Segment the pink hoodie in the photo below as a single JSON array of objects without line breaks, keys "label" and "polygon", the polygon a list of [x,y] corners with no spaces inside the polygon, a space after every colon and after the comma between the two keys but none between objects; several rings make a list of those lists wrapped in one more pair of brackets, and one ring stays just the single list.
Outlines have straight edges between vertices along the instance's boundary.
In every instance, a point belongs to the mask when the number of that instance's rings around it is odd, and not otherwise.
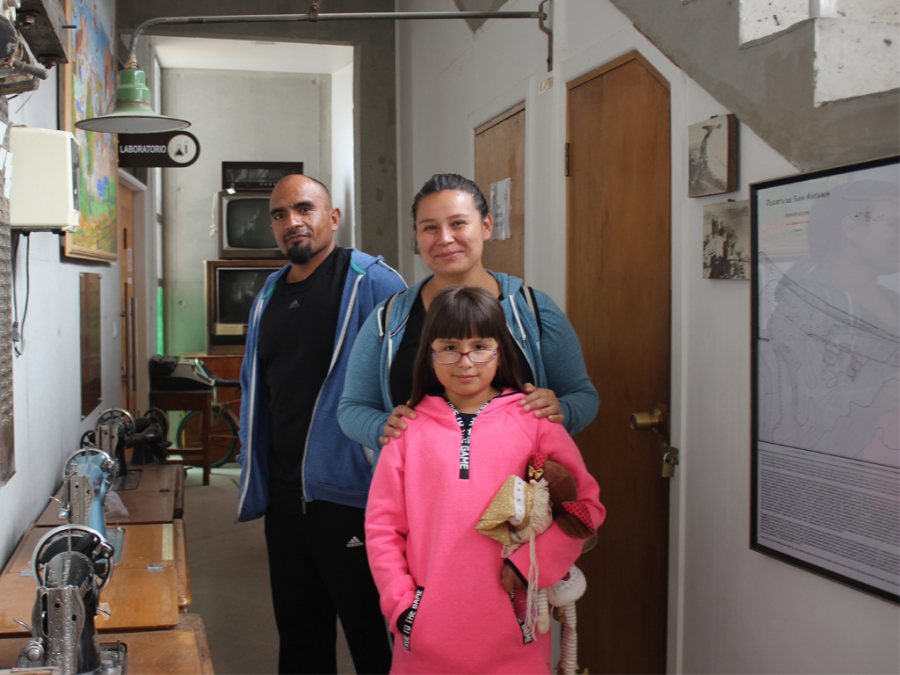
[{"label": "pink hoodie", "polygon": [[[489,503],[509,474],[524,475],[530,453],[539,450],[568,469],[576,480],[579,499],[587,505],[595,527],[603,522],[606,510],[599,502],[599,487],[585,466],[579,450],[562,425],[539,419],[517,404],[524,394],[509,392],[490,401],[473,421],[468,449],[462,442],[461,427],[446,400],[428,395],[416,408],[417,416],[400,439],[394,439],[382,451],[370,489],[366,517],[366,546],[373,575],[381,595],[381,607],[396,638],[391,673],[550,673],[549,635],[531,635],[501,585],[501,545],[474,529]],[[540,571],[538,587],[545,588],[560,580],[582,551],[582,541],[567,537],[556,524],[535,539]],[[522,546],[510,559],[523,575],[528,576],[529,546]],[[397,620],[409,608],[414,608],[404,623],[406,636],[398,631]]]}]

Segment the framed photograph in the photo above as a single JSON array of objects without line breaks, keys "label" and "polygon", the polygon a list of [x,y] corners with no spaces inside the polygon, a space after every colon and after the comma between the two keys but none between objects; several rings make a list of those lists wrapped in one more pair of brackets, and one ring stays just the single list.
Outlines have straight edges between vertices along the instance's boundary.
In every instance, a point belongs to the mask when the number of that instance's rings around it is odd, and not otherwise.
[{"label": "framed photograph", "polygon": [[745,280],[750,278],[750,213],[749,200],[704,206],[703,269],[703,277],[709,279],[738,279]]},{"label": "framed photograph", "polygon": [[118,173],[115,135],[84,131],[73,127],[76,121],[102,115],[108,111],[114,99],[116,82],[115,63],[115,0],[67,0],[69,16],[76,29],[71,31],[70,60],[65,72],[65,128],[74,133],[79,144],[80,193],[79,198],[80,223],[77,232],[65,234],[64,251],[65,256],[112,262],[118,258],[116,201]]},{"label": "framed photograph", "polygon": [[688,130],[689,162],[689,197],[699,197],[733,192],[738,189],[737,154],[737,120],[735,115],[729,114],[714,117],[690,126]]},{"label": "framed photograph", "polygon": [[900,158],[894,157],[751,184],[752,336],[752,471],[751,548],[896,603],[900,589],[900,337]]}]

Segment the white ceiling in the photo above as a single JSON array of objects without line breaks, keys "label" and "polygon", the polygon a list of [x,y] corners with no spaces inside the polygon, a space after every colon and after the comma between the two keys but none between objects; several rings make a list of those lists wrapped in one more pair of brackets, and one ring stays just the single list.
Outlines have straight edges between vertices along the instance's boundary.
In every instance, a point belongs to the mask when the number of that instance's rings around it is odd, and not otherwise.
[{"label": "white ceiling", "polygon": [[353,63],[353,46],[347,46],[284,42],[268,42],[234,39],[217,39],[157,36],[153,38],[156,45],[157,57],[162,68],[181,68],[327,74],[332,74]]}]

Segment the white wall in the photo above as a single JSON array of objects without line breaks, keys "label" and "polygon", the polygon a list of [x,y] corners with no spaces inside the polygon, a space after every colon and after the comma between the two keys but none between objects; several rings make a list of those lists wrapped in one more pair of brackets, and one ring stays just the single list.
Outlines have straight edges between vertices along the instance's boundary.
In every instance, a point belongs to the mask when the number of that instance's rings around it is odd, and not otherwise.
[{"label": "white wall", "polygon": [[221,161],[304,161],[304,173],[329,184],[331,180],[332,152],[330,115],[331,101],[331,75],[183,69],[163,69],[163,113],[192,121],[190,131],[198,138],[201,149],[199,160],[189,167],[164,169],[164,266],[166,351],[170,354],[205,351],[204,325],[203,260],[218,260],[217,240],[210,236],[213,197],[221,188]]},{"label": "white wall", "polygon": [[[669,672],[693,673],[833,672],[838,673],[899,672],[898,607],[749,550],[750,421],[749,380],[750,283],[702,280],[702,204],[749,197],[747,183],[795,172],[792,166],[745,127],[740,128],[740,192],[703,199],[687,199],[687,126],[710,116],[728,112],[661,54],[606,0],[556,0],[553,4],[554,72],[546,73],[546,38],[532,21],[489,21],[474,37],[463,21],[401,22],[398,29],[399,210],[401,270],[408,280],[421,278],[425,270],[407,248],[411,223],[408,207],[415,192],[434,172],[474,173],[473,129],[521,100],[526,102],[526,279],[565,307],[565,180],[563,174],[566,83],[636,48],[671,84],[672,105],[673,443],[682,449],[682,465],[672,487],[670,541]],[[398,10],[454,11],[452,0],[397,0]],[[508,2],[502,10],[534,10],[535,2]],[[554,86],[540,94],[537,87],[551,74]]]},{"label": "white wall", "polygon": [[[58,235],[43,233],[30,235],[29,276],[30,293],[23,356],[13,359],[16,475],[0,490],[0,561],[6,561],[24,531],[40,514],[60,482],[64,460],[78,448],[82,433],[93,427],[101,411],[121,405],[119,314],[119,263],[97,264],[61,260]],[[84,272],[101,274],[101,347],[102,403],[85,420],[81,419],[81,381],[79,275]],[[34,94],[24,94],[9,101],[11,122],[46,128],[57,128],[56,68]],[[20,241],[16,280],[20,322],[25,299],[26,275],[25,239]]]},{"label": "white wall", "polygon": [[356,210],[354,121],[354,101],[353,97],[354,69],[353,62],[332,74],[331,81],[332,177],[329,185],[334,206],[341,209],[342,219],[340,228],[336,235],[338,245],[347,247],[356,246],[360,238],[357,234]]}]

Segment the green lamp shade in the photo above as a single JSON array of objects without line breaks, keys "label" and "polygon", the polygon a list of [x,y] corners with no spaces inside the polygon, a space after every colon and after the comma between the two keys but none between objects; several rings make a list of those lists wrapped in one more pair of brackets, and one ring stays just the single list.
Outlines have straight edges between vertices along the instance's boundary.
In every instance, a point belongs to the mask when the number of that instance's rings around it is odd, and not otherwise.
[{"label": "green lamp shade", "polygon": [[75,126],[81,130],[105,133],[123,133],[128,134],[157,133],[180,130],[191,126],[188,121],[156,114],[152,108],[150,91],[146,84],[146,74],[140,70],[127,68],[118,72],[118,85],[115,96],[115,101],[111,111],[105,115],[75,122]]}]

